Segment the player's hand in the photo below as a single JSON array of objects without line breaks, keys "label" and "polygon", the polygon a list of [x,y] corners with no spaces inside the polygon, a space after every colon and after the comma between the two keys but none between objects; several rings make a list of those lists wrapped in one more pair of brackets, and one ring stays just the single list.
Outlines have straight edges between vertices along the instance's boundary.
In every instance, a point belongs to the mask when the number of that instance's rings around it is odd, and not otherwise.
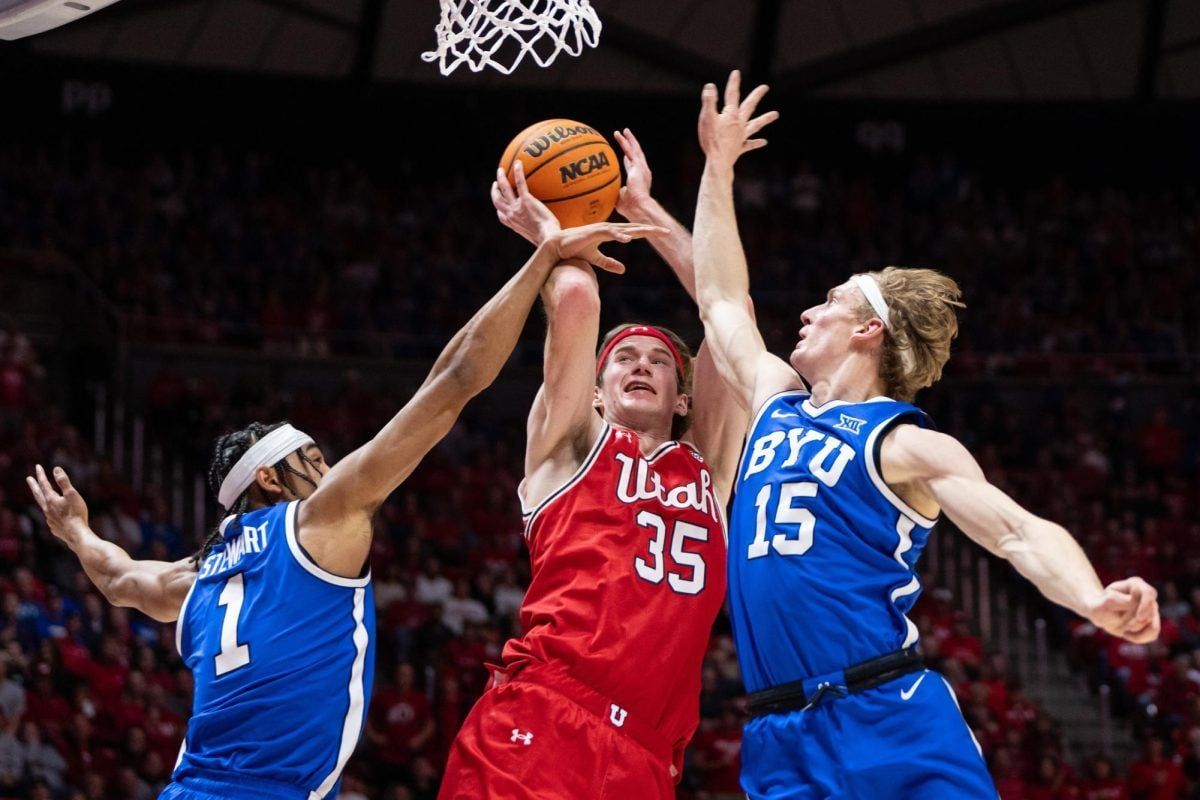
[{"label": "player's hand", "polygon": [[60,467],[55,467],[53,472],[59,491],[50,483],[44,470],[40,464],[35,469],[36,476],[27,476],[26,481],[35,500],[45,516],[48,527],[55,536],[68,544],[72,543],[88,525],[88,510],[85,502],[79,493],[73,486],[65,471]]},{"label": "player's hand", "polygon": [[1093,602],[1087,616],[1091,622],[1111,635],[1139,644],[1152,642],[1158,638],[1161,626],[1156,589],[1140,578],[1134,577],[1108,584]]},{"label": "player's hand", "polygon": [[634,221],[641,217],[644,209],[652,200],[651,192],[652,174],[645,155],[637,139],[628,127],[622,131],[615,131],[614,136],[623,152],[623,159],[626,175],[626,182],[619,192],[616,209],[624,218]]},{"label": "player's hand", "polygon": [[778,112],[771,111],[755,117],[755,110],[768,89],[766,85],[757,86],[744,100],[740,100],[740,73],[735,69],[730,75],[724,92],[724,106],[718,111],[717,100],[718,91],[715,84],[706,84],[702,92],[702,103],[698,126],[700,144],[710,163],[731,168],[742,154],[765,146],[768,142],[763,138],[753,138],[760,130],[778,118]]},{"label": "player's hand", "polygon": [[559,231],[561,227],[557,219],[545,205],[528,191],[521,160],[517,159],[513,165],[513,181],[511,185],[504,171],[498,168],[496,178],[491,187],[492,202],[502,223],[535,245],[539,245],[549,236]]},{"label": "player's hand", "polygon": [[618,274],[625,272],[625,267],[621,262],[602,253],[598,248],[601,243],[612,241],[624,243],[640,238],[669,233],[666,229],[658,226],[633,223],[614,223],[604,222],[560,230],[546,238],[542,245],[551,250],[558,260],[581,259],[601,269]]}]

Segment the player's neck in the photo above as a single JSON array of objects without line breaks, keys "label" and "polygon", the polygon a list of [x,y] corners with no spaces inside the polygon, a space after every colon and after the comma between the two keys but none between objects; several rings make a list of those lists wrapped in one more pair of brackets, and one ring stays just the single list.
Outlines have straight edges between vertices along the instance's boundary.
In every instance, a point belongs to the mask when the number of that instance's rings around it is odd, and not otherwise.
[{"label": "player's neck", "polygon": [[643,456],[648,456],[658,449],[661,445],[670,440],[669,432],[664,434],[658,434],[647,432],[638,432],[639,448]]},{"label": "player's neck", "polygon": [[811,389],[811,401],[816,407],[831,401],[838,401],[854,403],[864,402],[874,397],[886,395],[886,386],[878,373],[877,365],[873,359],[852,356],[841,361],[833,370],[813,377],[810,383]]},{"label": "player's neck", "polygon": [[608,419],[609,424],[615,427],[629,430],[636,434],[638,438],[639,448],[643,456],[648,456],[656,450],[664,443],[671,440],[671,432],[669,427],[661,429],[651,428],[645,428],[616,419]]}]

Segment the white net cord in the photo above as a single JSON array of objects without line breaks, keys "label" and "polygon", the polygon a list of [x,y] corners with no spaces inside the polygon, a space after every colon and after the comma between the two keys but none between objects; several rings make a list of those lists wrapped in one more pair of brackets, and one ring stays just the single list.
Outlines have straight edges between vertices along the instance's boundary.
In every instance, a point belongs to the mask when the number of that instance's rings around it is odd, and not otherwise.
[{"label": "white net cord", "polygon": [[542,67],[548,66],[561,51],[578,57],[585,47],[595,47],[598,43],[602,25],[589,0],[441,0],[441,18],[436,30],[438,43],[436,50],[422,53],[425,62],[438,62],[442,75],[449,75],[464,63],[475,73],[489,67],[509,75],[528,54]]}]

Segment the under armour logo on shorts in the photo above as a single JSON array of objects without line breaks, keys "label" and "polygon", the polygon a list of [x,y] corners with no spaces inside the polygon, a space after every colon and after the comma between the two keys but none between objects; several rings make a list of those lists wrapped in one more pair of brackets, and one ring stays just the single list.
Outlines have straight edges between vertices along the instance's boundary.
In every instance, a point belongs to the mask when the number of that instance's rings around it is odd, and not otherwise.
[{"label": "under armour logo on shorts", "polygon": [[627,715],[627,710],[624,709],[615,704],[611,704],[610,720],[614,726],[621,727],[624,725]]},{"label": "under armour logo on shorts", "polygon": [[533,733],[529,732],[521,733],[519,729],[513,729],[510,741],[514,743],[520,741],[526,746],[530,746],[533,738]]}]

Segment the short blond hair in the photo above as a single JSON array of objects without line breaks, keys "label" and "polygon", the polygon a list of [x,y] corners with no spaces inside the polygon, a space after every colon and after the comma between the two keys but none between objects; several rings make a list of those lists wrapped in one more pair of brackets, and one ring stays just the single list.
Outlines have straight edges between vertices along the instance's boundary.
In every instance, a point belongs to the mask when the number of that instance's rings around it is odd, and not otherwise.
[{"label": "short blond hair", "polygon": [[[935,270],[924,268],[901,268],[890,266],[882,270],[865,273],[876,281],[890,310],[889,326],[886,330],[881,357],[880,374],[886,385],[888,396],[911,403],[918,390],[930,386],[941,377],[943,368],[950,356],[951,343],[958,333],[957,310],[966,307],[961,301],[961,289],[953,279]],[[877,315],[865,300],[861,309],[863,320]]]},{"label": "short blond hair", "polygon": [[[676,368],[677,392],[688,396],[688,411],[684,416],[673,416],[671,435],[673,440],[679,440],[691,427],[693,406],[692,399],[694,364],[694,353],[678,334],[664,326],[650,326],[645,323],[623,323],[609,330],[602,338],[597,354],[598,359],[613,339],[627,329],[640,326],[654,327],[668,337],[674,345],[680,356],[682,363],[682,369]],[[601,387],[604,364],[598,364],[596,385]]]}]

